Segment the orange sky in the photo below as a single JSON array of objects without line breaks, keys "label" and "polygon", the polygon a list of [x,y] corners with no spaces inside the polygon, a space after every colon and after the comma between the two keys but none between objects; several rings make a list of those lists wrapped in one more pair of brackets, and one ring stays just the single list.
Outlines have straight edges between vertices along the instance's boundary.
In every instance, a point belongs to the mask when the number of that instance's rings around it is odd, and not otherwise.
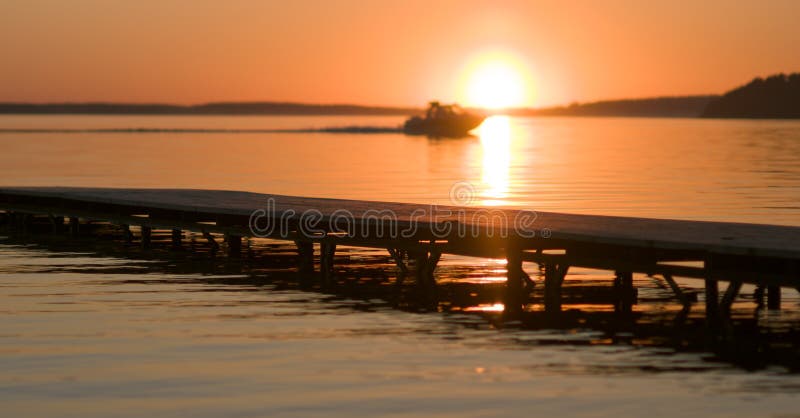
[{"label": "orange sky", "polygon": [[595,99],[723,92],[756,76],[780,72],[800,71],[800,1],[635,1],[338,1],[204,1],[5,0],[0,5],[0,101],[103,101],[195,103],[199,102],[268,100],[395,105],[421,105],[430,98],[464,101],[466,70],[477,53],[499,51],[514,56],[529,83],[525,105],[540,106]]}]

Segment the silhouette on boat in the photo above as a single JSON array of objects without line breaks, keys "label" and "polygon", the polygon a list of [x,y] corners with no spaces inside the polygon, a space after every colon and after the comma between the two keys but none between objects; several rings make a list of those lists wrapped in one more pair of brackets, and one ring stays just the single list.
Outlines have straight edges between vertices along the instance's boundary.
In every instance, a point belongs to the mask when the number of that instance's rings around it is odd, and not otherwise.
[{"label": "silhouette on boat", "polygon": [[480,125],[486,116],[470,113],[462,109],[457,104],[447,105],[440,104],[437,100],[430,102],[424,118],[419,116],[414,116],[406,121],[403,128],[404,133],[412,135],[422,135],[448,137],[459,137],[466,136],[468,132]]}]

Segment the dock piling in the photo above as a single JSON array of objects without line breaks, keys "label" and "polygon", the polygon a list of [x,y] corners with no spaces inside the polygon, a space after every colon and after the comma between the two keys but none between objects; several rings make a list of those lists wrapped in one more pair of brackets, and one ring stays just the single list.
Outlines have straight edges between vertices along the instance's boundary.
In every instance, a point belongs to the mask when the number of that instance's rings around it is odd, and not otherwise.
[{"label": "dock piling", "polygon": [[510,314],[520,313],[523,309],[522,291],[524,287],[524,283],[522,263],[523,262],[521,250],[510,244],[506,254],[507,262],[507,275],[506,284],[505,307],[504,312]]},{"label": "dock piling", "polygon": [[397,278],[396,285],[401,285],[407,276],[409,272],[408,266],[404,259],[405,257],[405,252],[400,249],[390,248],[386,248],[395,263],[398,269],[398,273]]},{"label": "dock piling", "polygon": [[414,261],[416,284],[420,286],[426,284],[426,273],[428,257],[428,253],[424,251],[415,251],[410,254]]},{"label": "dock piling", "polygon": [[632,272],[626,271],[617,271],[615,273],[614,286],[616,290],[617,296],[616,308],[618,312],[631,313],[633,304],[635,298],[636,290],[633,285],[633,276]]},{"label": "dock piling", "polygon": [[328,241],[322,241],[320,244],[320,269],[323,286],[327,287],[333,285],[334,263],[334,259],[336,248],[336,244]]},{"label": "dock piling", "polygon": [[22,230],[23,234],[28,234],[31,229],[32,222],[33,220],[33,216],[34,215],[25,213],[19,218],[20,220],[20,229]]},{"label": "dock piling", "polygon": [[171,237],[171,241],[173,249],[180,249],[182,246],[182,241],[183,237],[182,230],[178,228],[173,228],[172,230]]},{"label": "dock piling", "polygon": [[436,284],[434,273],[439,261],[441,257],[441,252],[437,251],[417,250],[418,251],[409,252],[409,256],[413,258],[415,262],[415,275],[417,285],[434,288]]},{"label": "dock piling", "polygon": [[731,307],[735,300],[738,295],[742,285],[742,281],[730,281],[728,286],[719,303],[719,309],[721,314],[725,317],[729,315]]},{"label": "dock piling", "polygon": [[776,285],[767,285],[767,308],[771,310],[779,310],[781,307],[781,290],[780,286]]},{"label": "dock piling", "polygon": [[692,302],[683,291],[674,279],[671,274],[665,272],[662,276],[667,283],[677,299],[682,304],[685,311],[687,311],[691,308]]},{"label": "dock piling", "polygon": [[52,232],[54,234],[58,234],[62,228],[64,223],[64,218],[60,216],[55,216],[51,214],[48,214],[48,218],[51,224]]},{"label": "dock piling", "polygon": [[426,264],[426,277],[430,282],[430,283],[434,285],[436,284],[435,277],[435,271],[441,258],[442,254],[440,251],[432,250],[429,254],[428,262]]},{"label": "dock piling", "polygon": [[546,263],[544,267],[545,273],[545,286],[544,290],[545,296],[544,298],[545,312],[556,313],[561,311],[561,300],[563,283],[569,268],[568,264]]},{"label": "dock piling", "polygon": [[298,255],[299,272],[303,278],[307,278],[313,274],[315,269],[314,264],[314,249],[313,242],[309,241],[295,241],[297,249]]},{"label": "dock piling", "polygon": [[130,229],[130,226],[127,224],[121,224],[120,226],[122,230],[123,236],[126,243],[132,243],[134,239],[134,236]]},{"label": "dock piling", "polygon": [[4,219],[6,224],[9,229],[14,229],[16,226],[16,213],[12,211],[5,211],[4,216],[5,214]]},{"label": "dock piling", "polygon": [[149,248],[151,244],[152,232],[152,228],[149,226],[142,225],[141,228],[141,246],[144,250],[145,249]]},{"label": "dock piling", "polygon": [[80,231],[80,225],[79,218],[75,217],[70,217],[69,220],[69,226],[70,234],[74,236],[74,235],[78,235]]},{"label": "dock piling", "polygon": [[226,234],[227,250],[228,256],[232,258],[241,258],[242,237],[241,236]]},{"label": "dock piling", "polygon": [[219,251],[219,245],[216,241],[213,235],[207,231],[202,231],[203,236],[211,246],[211,251],[212,255]]},{"label": "dock piling", "polygon": [[706,320],[713,320],[719,311],[719,292],[718,281],[710,279],[705,279],[705,304]]}]

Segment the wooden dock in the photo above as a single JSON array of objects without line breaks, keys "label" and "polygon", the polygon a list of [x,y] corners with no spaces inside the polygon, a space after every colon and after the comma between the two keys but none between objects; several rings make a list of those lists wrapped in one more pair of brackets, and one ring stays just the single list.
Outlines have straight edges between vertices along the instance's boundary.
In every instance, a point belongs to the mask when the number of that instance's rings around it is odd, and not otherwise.
[{"label": "wooden dock", "polygon": [[[560,310],[561,285],[570,266],[615,271],[615,283],[622,294],[633,290],[632,273],[662,275],[682,303],[689,304],[673,277],[705,279],[706,312],[726,312],[744,283],[756,284],[768,294],[770,308],[779,308],[781,287],[800,288],[800,227],[753,224],[689,221],[565,214],[470,206],[446,206],[299,197],[230,191],[173,189],[30,188],[0,187],[0,208],[11,225],[22,229],[33,217],[48,218],[56,230],[62,225],[76,231],[82,223],[103,221],[115,224],[130,234],[130,226],[140,226],[140,242],[147,247],[153,229],[172,230],[174,243],[179,246],[183,230],[203,233],[216,246],[212,233],[224,234],[228,255],[238,257],[242,238],[255,236],[296,242],[302,273],[316,275],[315,257],[319,260],[319,278],[326,283],[333,273],[333,256],[338,245],[387,249],[399,268],[399,280],[413,273],[417,282],[435,285],[435,268],[443,254],[507,259],[507,310],[512,310],[523,305],[526,284],[533,283],[521,267],[523,262],[535,262],[545,267],[545,308]],[[729,283],[722,297],[718,295],[718,282]],[[407,261],[413,260],[413,272]]]}]

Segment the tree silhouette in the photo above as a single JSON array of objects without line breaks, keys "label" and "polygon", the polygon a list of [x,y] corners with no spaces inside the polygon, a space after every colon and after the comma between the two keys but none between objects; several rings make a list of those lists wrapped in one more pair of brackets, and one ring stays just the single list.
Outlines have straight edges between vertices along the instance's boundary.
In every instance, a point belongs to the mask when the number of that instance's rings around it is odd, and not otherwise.
[{"label": "tree silhouette", "polygon": [[708,103],[702,117],[719,118],[800,118],[800,73],[794,73],[789,75],[779,74],[768,77],[766,79],[756,78],[747,84],[728,92],[718,99]]}]

